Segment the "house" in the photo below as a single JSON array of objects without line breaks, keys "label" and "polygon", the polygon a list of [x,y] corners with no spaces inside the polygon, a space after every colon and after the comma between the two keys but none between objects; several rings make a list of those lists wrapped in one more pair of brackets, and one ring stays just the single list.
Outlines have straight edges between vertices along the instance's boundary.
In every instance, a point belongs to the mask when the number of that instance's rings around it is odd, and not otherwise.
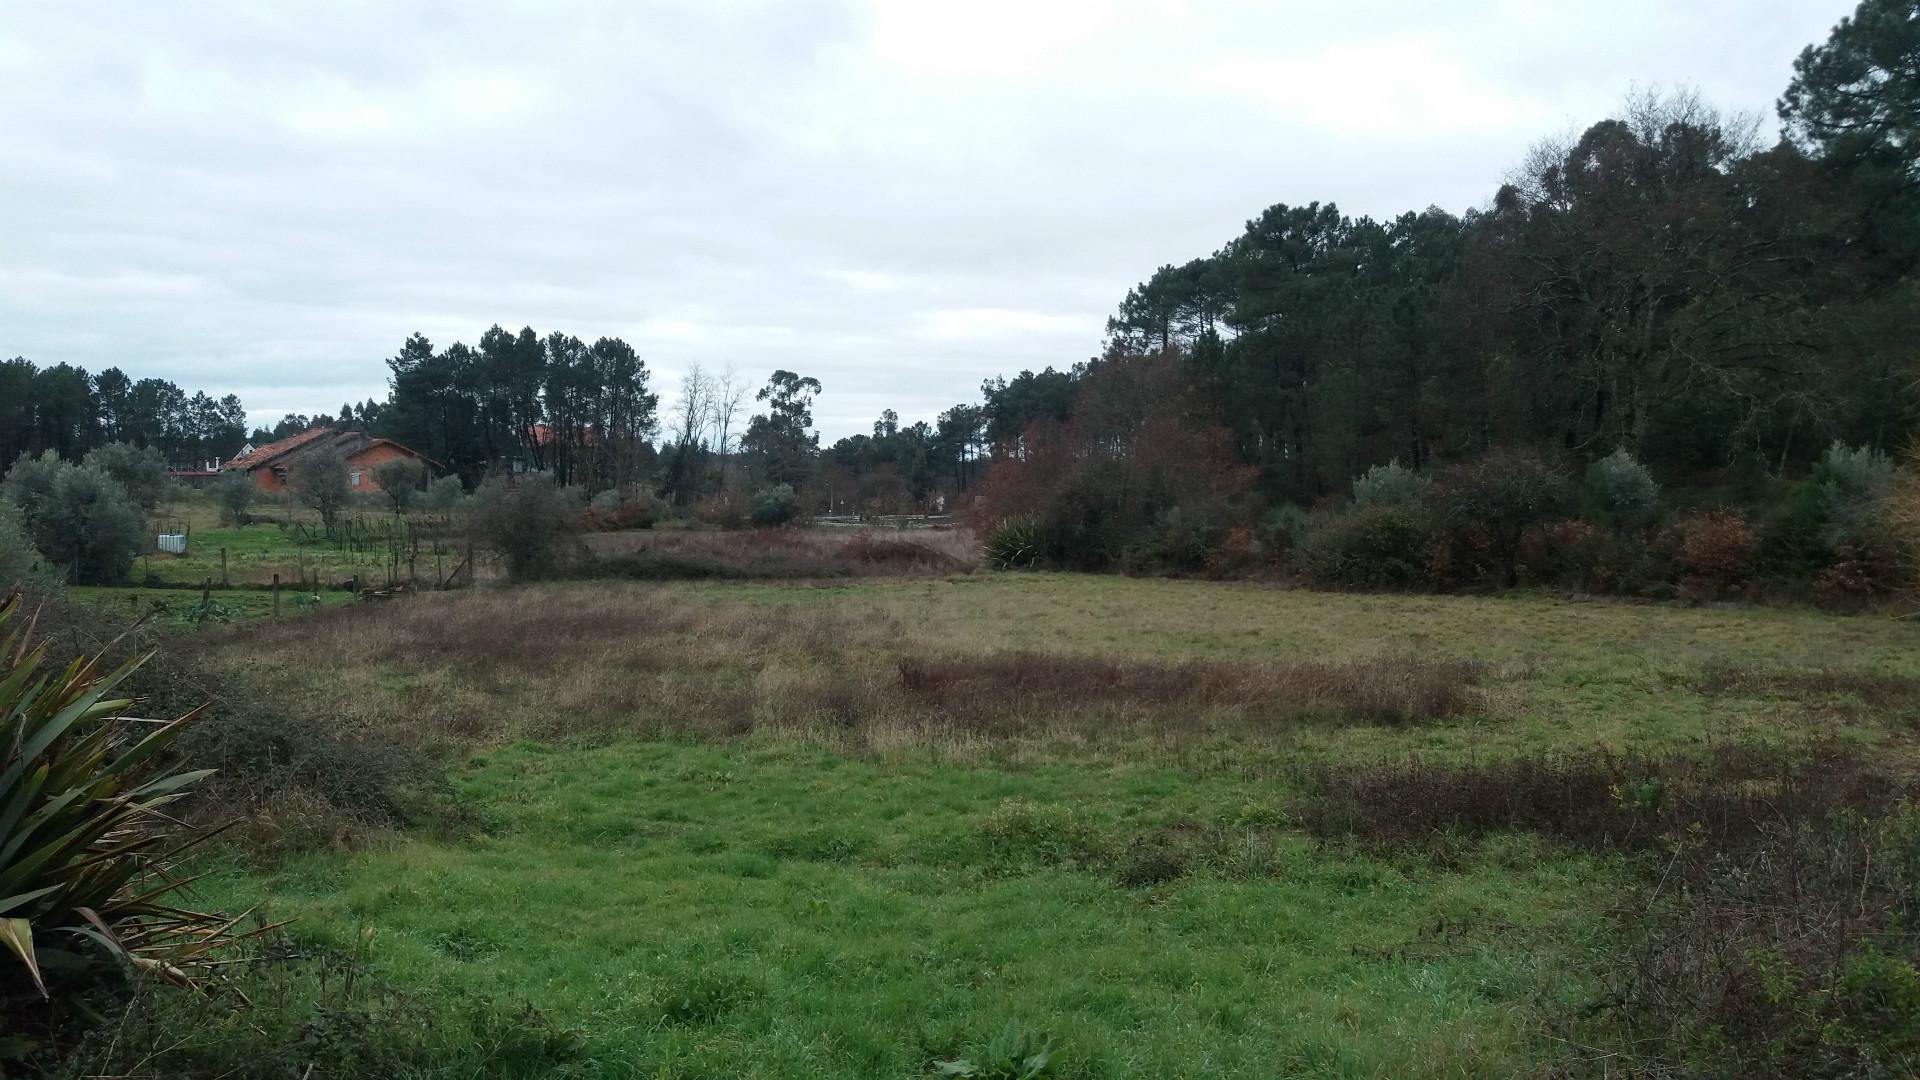
[{"label": "house", "polygon": [[431,473],[440,469],[438,463],[393,440],[369,436],[363,432],[328,428],[317,428],[257,447],[250,444],[222,467],[222,472],[240,471],[248,475],[262,492],[279,493],[288,490],[290,473],[297,462],[311,455],[326,453],[338,454],[347,465],[349,491],[356,493],[379,493],[373,470],[384,462],[403,458],[417,461]]}]

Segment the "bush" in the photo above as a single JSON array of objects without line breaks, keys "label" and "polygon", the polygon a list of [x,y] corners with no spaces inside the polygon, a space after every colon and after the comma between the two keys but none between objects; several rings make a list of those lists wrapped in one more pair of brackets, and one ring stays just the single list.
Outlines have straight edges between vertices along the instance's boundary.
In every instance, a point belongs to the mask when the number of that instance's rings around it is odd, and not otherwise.
[{"label": "bush", "polygon": [[99,469],[115,480],[140,507],[149,511],[159,503],[169,486],[165,462],[157,451],[150,447],[136,447],[126,442],[115,442],[102,445],[89,452],[82,461],[85,466]]},{"label": "bush", "polygon": [[0,595],[9,594],[16,585],[27,582],[50,586],[57,578],[45,558],[33,544],[19,511],[10,503],[0,500]]},{"label": "bush", "polygon": [[1519,560],[1519,575],[1524,583],[1554,586],[1592,594],[1615,595],[1649,595],[1666,590],[1673,573],[1670,553],[1651,543],[1638,532],[1614,532],[1587,520],[1567,519],[1543,524],[1523,538]]},{"label": "bush", "polygon": [[[34,646],[16,622],[23,603],[16,593],[0,602],[0,717],[6,718],[7,769],[0,773],[0,798],[8,807],[0,823],[0,939],[44,997],[51,992],[42,972],[54,957],[79,941],[91,941],[139,968],[189,965],[195,953],[174,951],[212,926],[207,918],[167,907],[161,899],[175,887],[168,869],[179,838],[172,814],[162,813],[206,772],[172,772],[156,767],[157,755],[195,714],[149,729],[127,722],[120,713],[133,702],[113,695],[131,672],[128,666],[108,670],[96,661],[46,668],[47,646]],[[73,469],[111,486],[104,474]]]},{"label": "bush", "polygon": [[598,531],[634,529],[650,529],[665,512],[665,504],[652,496],[640,493],[626,494],[616,489],[608,489],[597,494],[591,499],[582,517],[585,528]]},{"label": "bush", "polygon": [[[1876,535],[1850,543],[1843,542],[1836,547],[1832,562],[1814,577],[1815,594],[1823,606],[1840,608],[1858,608],[1889,597],[1900,591],[1910,580],[1908,568],[1901,561],[1897,543],[1892,537]],[[1874,530],[1876,534],[1884,532],[1883,528]]]},{"label": "bush", "polygon": [[1828,447],[1814,471],[1814,480],[1819,490],[1826,526],[1824,538],[1830,546],[1857,540],[1877,523],[1884,510],[1884,501],[1892,490],[1893,463],[1887,455],[1866,447],[1850,448],[1837,441]]},{"label": "bush", "polygon": [[32,510],[22,513],[34,545],[71,580],[85,585],[123,582],[146,539],[146,522],[143,514],[120,486],[102,470],[62,463],[44,474],[36,463],[33,470],[36,485],[44,475],[51,475],[51,486],[42,494],[35,491]]},{"label": "bush", "polygon": [[466,496],[464,485],[460,478],[454,474],[432,479],[419,501],[422,508],[435,513],[448,513],[460,508]]},{"label": "bush", "polygon": [[295,719],[257,708],[230,709],[193,726],[179,739],[178,753],[198,766],[218,770],[206,785],[205,797],[227,818],[241,819],[240,841],[280,854],[325,847],[369,829],[422,823],[444,808],[444,770],[424,751],[387,740],[381,731],[345,736],[330,725],[310,718]]},{"label": "bush", "polygon": [[1004,519],[992,528],[983,547],[983,557],[989,565],[997,569],[1024,569],[1039,565],[1045,557],[1044,537],[1038,519],[1028,514]]},{"label": "bush", "polygon": [[1353,504],[1356,508],[1406,505],[1418,502],[1428,486],[1428,479],[1400,465],[1397,459],[1385,465],[1374,465],[1353,481]]},{"label": "bush", "polygon": [[1681,520],[1675,528],[1676,549],[1675,560],[1683,575],[1679,583],[1684,593],[1702,598],[1718,597],[1733,591],[1751,576],[1758,544],[1754,532],[1743,516],[1732,510],[1716,509],[1692,515]]},{"label": "bush", "polygon": [[248,510],[258,490],[252,479],[245,472],[226,472],[216,481],[212,489],[215,502],[220,506],[222,519],[227,525],[238,526],[246,523]]},{"label": "bush", "polygon": [[56,480],[70,465],[60,459],[54,451],[48,450],[36,457],[22,453],[9,469],[0,487],[8,498],[20,509],[29,530],[37,518],[41,507],[51,496]]},{"label": "bush", "polygon": [[1325,519],[1309,533],[1297,556],[1296,565],[1313,583],[1334,588],[1405,589],[1425,582],[1428,549],[1432,539],[1432,522],[1427,512],[1410,505],[1374,505]]},{"label": "bush", "polygon": [[571,492],[558,486],[549,473],[533,473],[515,477],[496,477],[483,484],[474,495],[473,528],[482,541],[505,556],[510,580],[521,581],[550,576],[559,571],[574,553],[571,541],[581,515]]},{"label": "bush", "polygon": [[1180,570],[1199,570],[1215,564],[1229,536],[1229,514],[1225,506],[1175,506],[1163,515],[1157,537],[1157,556],[1163,563]]},{"label": "bush", "polygon": [[1304,509],[1294,503],[1284,503],[1268,510],[1255,527],[1254,538],[1262,554],[1271,561],[1278,561],[1287,557],[1301,547],[1309,534],[1310,518]]},{"label": "bush", "polygon": [[1473,461],[1450,467],[1438,478],[1429,500],[1455,529],[1483,529],[1504,584],[1518,585],[1518,561],[1521,543],[1527,530],[1538,522],[1549,519],[1566,505],[1570,491],[1566,475],[1558,466],[1541,455],[1518,449],[1496,449]]},{"label": "bush", "polygon": [[290,470],[290,483],[302,503],[319,515],[328,534],[332,533],[339,511],[348,504],[350,492],[347,465],[340,454],[332,452],[316,452],[297,457]]},{"label": "bush", "polygon": [[402,514],[415,500],[426,480],[426,470],[419,462],[402,457],[382,462],[373,468],[373,479],[391,505],[396,515]]},{"label": "bush", "polygon": [[750,507],[744,493],[736,490],[708,497],[694,504],[691,513],[692,518],[700,524],[724,530],[743,529],[749,522]]},{"label": "bush", "polygon": [[768,527],[783,525],[793,520],[799,513],[800,505],[792,486],[783,483],[759,489],[753,495],[751,505],[751,521],[755,526]]},{"label": "bush", "polygon": [[1660,488],[1649,470],[1622,448],[1588,466],[1584,483],[1584,501],[1590,519],[1619,533],[1649,524],[1657,513]]}]

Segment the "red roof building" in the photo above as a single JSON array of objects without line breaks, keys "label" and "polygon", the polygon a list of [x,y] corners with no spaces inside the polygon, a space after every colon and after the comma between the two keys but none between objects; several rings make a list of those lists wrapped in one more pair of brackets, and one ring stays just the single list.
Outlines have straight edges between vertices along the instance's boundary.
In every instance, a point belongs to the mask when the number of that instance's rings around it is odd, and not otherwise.
[{"label": "red roof building", "polygon": [[373,475],[374,469],[387,461],[404,458],[417,461],[430,472],[439,470],[438,463],[393,440],[368,436],[363,432],[324,428],[316,428],[258,447],[247,447],[222,467],[223,472],[245,472],[261,491],[278,493],[287,490],[290,472],[297,461],[316,454],[337,453],[347,464],[349,490],[356,493],[380,491]]}]

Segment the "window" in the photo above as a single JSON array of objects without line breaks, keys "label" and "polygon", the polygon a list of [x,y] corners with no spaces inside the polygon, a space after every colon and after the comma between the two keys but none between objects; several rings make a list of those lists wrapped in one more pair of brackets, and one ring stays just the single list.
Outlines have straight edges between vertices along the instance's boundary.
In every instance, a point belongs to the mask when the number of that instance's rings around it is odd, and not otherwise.
[{"label": "window", "polygon": [[354,487],[359,487],[362,483],[362,470],[356,468],[350,471],[350,485]]}]

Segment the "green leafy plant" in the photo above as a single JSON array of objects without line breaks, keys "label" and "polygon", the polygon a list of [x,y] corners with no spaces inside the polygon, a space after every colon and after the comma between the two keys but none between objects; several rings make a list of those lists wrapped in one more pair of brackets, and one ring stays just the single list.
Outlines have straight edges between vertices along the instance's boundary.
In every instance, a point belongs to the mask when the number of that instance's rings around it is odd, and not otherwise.
[{"label": "green leafy plant", "polygon": [[32,623],[19,627],[21,600],[15,592],[0,605],[0,745],[0,943],[20,962],[43,997],[49,995],[39,956],[51,940],[88,939],[138,970],[186,984],[211,949],[230,940],[233,922],[172,907],[165,900],[181,883],[168,873],[172,858],[198,837],[182,837],[173,818],[161,811],[211,771],[174,771],[155,766],[156,756],[200,710],[165,723],[124,716],[132,701],[112,694],[148,657],[142,656],[103,674],[98,657],[76,659],[59,670],[46,666],[46,647],[32,645]]},{"label": "green leafy plant", "polygon": [[1054,1045],[1049,1038],[1011,1018],[1006,1027],[986,1045],[977,1058],[936,1062],[934,1068],[937,1075],[973,1078],[980,1080],[1030,1080],[1053,1075]]},{"label": "green leafy plant", "polygon": [[1429,480],[1394,460],[1384,465],[1374,465],[1352,481],[1353,502],[1356,507],[1409,505],[1418,502],[1425,493]]},{"label": "green leafy plant", "polygon": [[990,565],[998,569],[1030,568],[1037,565],[1042,559],[1044,548],[1043,528],[1037,518],[1030,516],[1019,516],[1002,520],[989,535],[983,548],[983,556]]}]

